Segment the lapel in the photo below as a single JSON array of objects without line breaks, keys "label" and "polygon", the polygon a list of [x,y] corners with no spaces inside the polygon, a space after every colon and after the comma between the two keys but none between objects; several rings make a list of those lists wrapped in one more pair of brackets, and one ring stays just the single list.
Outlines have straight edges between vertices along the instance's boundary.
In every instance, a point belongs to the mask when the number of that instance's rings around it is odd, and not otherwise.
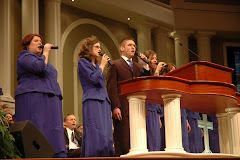
[{"label": "lapel", "polygon": [[138,69],[138,65],[137,67],[136,62],[133,61],[133,76],[135,76],[135,73]]},{"label": "lapel", "polygon": [[[129,66],[125,60],[121,57],[120,62],[121,60],[122,65],[128,70],[132,73],[130,74],[133,74],[131,67]],[[133,71],[134,69],[134,62],[133,64]]]},{"label": "lapel", "polygon": [[79,136],[78,133],[76,129],[74,129],[74,133],[75,139],[77,139],[78,142],[79,140],[80,136],[79,138],[80,134]]},{"label": "lapel", "polygon": [[67,130],[68,129],[64,128],[64,134],[67,139],[68,140],[69,140]]}]

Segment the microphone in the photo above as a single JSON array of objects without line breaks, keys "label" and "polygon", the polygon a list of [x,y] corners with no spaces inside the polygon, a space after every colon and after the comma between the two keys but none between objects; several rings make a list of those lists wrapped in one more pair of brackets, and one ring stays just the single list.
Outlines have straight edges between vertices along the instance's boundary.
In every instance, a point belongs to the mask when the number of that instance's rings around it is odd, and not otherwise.
[{"label": "microphone", "polygon": [[[162,65],[163,67],[167,67],[168,65],[169,64],[164,65],[163,63]],[[156,67],[159,63],[158,61],[156,64]]]},{"label": "microphone", "polygon": [[179,43],[179,45],[185,48],[195,55],[196,56],[201,60],[204,61],[204,59],[202,58],[194,52],[188,48],[186,47],[181,43]]},{"label": "microphone", "polygon": [[[51,49],[58,49],[58,46],[52,46]],[[41,45],[39,48],[43,49],[44,47],[44,45]]]},{"label": "microphone", "polygon": [[[113,66],[113,64],[110,60],[108,61],[109,65]],[[100,54],[102,57],[104,55],[101,51]]]},{"label": "microphone", "polygon": [[138,51],[134,51],[136,52],[134,54],[146,63],[149,64],[149,61],[146,59],[145,58],[141,58],[141,57]]}]

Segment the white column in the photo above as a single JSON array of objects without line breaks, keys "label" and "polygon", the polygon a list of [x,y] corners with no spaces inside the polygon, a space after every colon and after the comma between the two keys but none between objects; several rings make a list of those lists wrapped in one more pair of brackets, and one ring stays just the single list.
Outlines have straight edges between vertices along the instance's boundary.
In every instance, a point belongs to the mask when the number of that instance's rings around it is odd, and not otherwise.
[{"label": "white column", "polygon": [[[74,81],[73,82],[74,98],[74,114],[77,120],[78,123],[79,121],[79,116],[78,101],[79,97],[78,92],[78,87],[79,89],[78,84],[78,71],[77,73],[78,69],[78,66],[77,57],[75,61],[75,59],[73,61],[73,77]],[[74,57],[75,58],[75,55]]]},{"label": "white column", "polygon": [[[188,48],[188,37],[189,37],[191,33],[193,33],[192,31],[178,30],[176,31],[171,34],[174,39],[175,45],[175,52],[176,64],[177,68],[178,68],[188,63],[189,63],[189,52],[187,48]],[[180,43],[183,45],[182,47],[180,44]]]},{"label": "white column", "polygon": [[14,94],[13,73],[13,67],[12,60],[14,56],[13,55],[13,47],[12,43],[13,39],[13,31],[11,30],[12,26],[13,17],[12,16],[12,7],[14,3],[12,0],[1,0],[0,3],[0,19],[1,23],[0,28],[0,36],[1,34],[0,42],[1,46],[0,63],[0,71],[1,75],[0,82],[0,86],[3,90],[4,95],[2,96],[1,97],[2,101],[13,103],[11,102],[15,102],[13,98]]},{"label": "white column", "polygon": [[128,154],[130,154],[143,153],[148,152],[147,145],[146,126],[146,119],[145,102],[146,96],[140,96],[134,95],[136,96],[129,96],[127,97],[129,101],[129,114],[130,132],[130,150]]},{"label": "white column", "polygon": [[[214,32],[200,31],[199,30],[195,36],[197,40],[198,55],[205,61],[207,61],[211,62],[211,53],[210,38],[217,33]],[[199,60],[201,60],[200,58]]]},{"label": "white column", "polygon": [[232,142],[233,154],[238,155],[240,155],[240,108],[227,108],[226,110],[228,117],[228,118],[230,122],[230,128],[229,128],[231,132]]},{"label": "white column", "polygon": [[170,31],[170,29],[168,28],[163,27],[159,27],[154,30],[154,36],[155,50],[153,50],[157,53],[158,61],[168,62],[166,61],[168,60],[167,57],[168,53],[167,48],[167,44],[168,34]]},{"label": "white column", "polygon": [[227,154],[231,154],[233,153],[232,146],[232,140],[230,126],[230,119],[229,121],[227,113],[219,113],[216,115],[218,119],[218,125],[219,139],[220,153]]},{"label": "white column", "polygon": [[131,24],[130,27],[136,29],[137,33],[137,50],[142,53],[147,50],[150,50],[152,48],[151,43],[151,29],[154,27],[153,24],[146,23],[140,24],[138,24],[134,23],[136,24]]},{"label": "white column", "polygon": [[35,33],[39,34],[39,0],[22,0],[22,38],[24,38],[27,34],[34,33]]},{"label": "white column", "polygon": [[165,136],[166,146],[165,151],[172,152],[185,152],[182,145],[182,137],[181,122],[180,103],[180,99],[181,95],[177,94],[164,94],[162,96],[164,103],[164,112],[165,130]]},{"label": "white column", "polygon": [[60,51],[61,45],[60,47],[61,37],[61,25],[60,21],[61,21],[60,12],[61,0],[45,0],[45,42],[53,44],[54,46],[58,46],[60,48],[57,50],[51,50],[50,56],[49,60],[52,65],[57,69],[58,73],[58,81],[62,90],[63,87],[63,63],[61,54],[59,53]]}]

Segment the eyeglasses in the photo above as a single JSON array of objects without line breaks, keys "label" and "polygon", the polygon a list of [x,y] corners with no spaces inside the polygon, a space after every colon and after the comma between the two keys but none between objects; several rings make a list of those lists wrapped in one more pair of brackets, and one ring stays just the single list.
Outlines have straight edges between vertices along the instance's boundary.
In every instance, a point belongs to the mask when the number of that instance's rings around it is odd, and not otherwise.
[{"label": "eyeglasses", "polygon": [[95,48],[100,49],[102,48],[99,46],[94,46]]}]

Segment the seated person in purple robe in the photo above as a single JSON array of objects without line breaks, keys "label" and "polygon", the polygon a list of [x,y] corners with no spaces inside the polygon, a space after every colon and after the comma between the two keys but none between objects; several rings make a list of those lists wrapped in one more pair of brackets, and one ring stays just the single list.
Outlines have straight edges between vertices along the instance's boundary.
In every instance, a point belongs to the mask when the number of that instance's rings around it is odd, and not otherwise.
[{"label": "seated person in purple robe", "polygon": [[55,152],[54,157],[67,157],[66,151],[67,152],[64,140],[63,118],[62,107],[62,94],[59,85],[57,81],[57,70],[50,64],[48,60],[52,44],[45,44],[44,49],[39,48],[43,45],[43,39],[40,35],[36,34],[29,34],[22,40],[22,51],[18,54],[17,61],[17,76],[18,85],[15,92],[15,112],[16,116],[15,118],[16,122],[27,120],[31,121],[43,134],[51,144]]},{"label": "seated person in purple robe", "polygon": [[78,69],[79,78],[83,89],[82,102],[83,126],[83,135],[82,150],[81,157],[111,157],[115,155],[113,147],[113,140],[112,125],[111,110],[110,101],[105,88],[105,78],[103,72],[106,65],[110,59],[106,54],[103,55],[99,66],[98,61],[101,52],[100,43],[98,39],[94,37],[89,37],[84,40],[81,46],[79,54]]},{"label": "seated person in purple robe", "polygon": [[64,130],[64,135],[66,146],[66,147],[68,150],[68,157],[80,157],[81,155],[81,151],[82,137],[82,133],[76,129],[76,117],[74,115],[70,114],[68,114],[68,115],[64,117],[64,125],[66,126]]}]

